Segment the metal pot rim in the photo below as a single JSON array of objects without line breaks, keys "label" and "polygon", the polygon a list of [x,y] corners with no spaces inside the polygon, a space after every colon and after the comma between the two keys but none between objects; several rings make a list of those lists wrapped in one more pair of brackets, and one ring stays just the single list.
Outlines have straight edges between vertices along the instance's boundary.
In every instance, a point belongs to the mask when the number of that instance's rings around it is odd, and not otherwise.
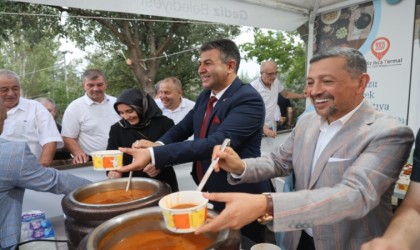
[{"label": "metal pot rim", "polygon": [[[79,206],[85,206],[93,208],[102,208],[118,206],[131,204],[150,199],[155,197],[160,192],[155,192],[147,196],[137,199],[129,201],[110,204],[95,204],[85,203],[81,202],[75,198],[79,194],[87,189],[94,189],[100,186],[104,185],[104,183],[122,183],[126,184],[129,178],[119,178],[117,179],[110,179],[97,182],[85,185],[76,189],[69,193],[68,198],[71,202],[76,204]],[[149,178],[139,177],[133,177],[132,180],[133,182],[140,181],[144,183],[148,183],[156,187],[157,191],[162,182]]]},{"label": "metal pot rim", "polygon": [[[96,247],[99,243],[101,238],[97,237],[108,235],[106,234],[118,227],[123,225],[131,219],[135,219],[139,217],[144,214],[147,215],[147,214],[154,215],[158,213],[161,214],[161,209],[156,206],[154,207],[150,207],[136,210],[119,215],[108,220],[101,224],[92,231],[88,236],[86,243],[86,249],[91,250],[97,249]],[[229,229],[225,229],[220,231],[217,236],[212,245],[206,249],[215,249],[219,245],[225,240],[226,240],[229,234]],[[211,216],[216,216],[217,214],[216,212],[209,210],[208,213]]]}]

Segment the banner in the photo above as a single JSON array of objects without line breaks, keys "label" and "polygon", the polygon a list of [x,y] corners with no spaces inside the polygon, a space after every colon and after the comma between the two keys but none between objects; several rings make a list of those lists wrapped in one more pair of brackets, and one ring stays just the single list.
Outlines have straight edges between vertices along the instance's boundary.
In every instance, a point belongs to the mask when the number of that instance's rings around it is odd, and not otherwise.
[{"label": "banner", "polygon": [[315,26],[314,52],[333,46],[343,46],[356,48],[364,54],[367,62],[367,70],[371,78],[365,93],[365,98],[375,106],[378,110],[386,112],[395,117],[403,124],[407,124],[408,120],[410,85],[412,56],[414,12],[415,2],[407,0],[394,1],[374,0],[319,15],[316,19]]}]

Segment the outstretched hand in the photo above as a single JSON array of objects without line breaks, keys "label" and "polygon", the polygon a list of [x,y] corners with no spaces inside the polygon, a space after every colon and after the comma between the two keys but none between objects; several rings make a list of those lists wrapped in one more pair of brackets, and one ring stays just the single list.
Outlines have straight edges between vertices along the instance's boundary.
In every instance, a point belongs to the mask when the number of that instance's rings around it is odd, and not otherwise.
[{"label": "outstretched hand", "polygon": [[143,139],[139,140],[136,140],[132,145],[133,148],[138,148],[136,149],[142,148],[146,148],[150,147],[161,146],[161,144],[147,140]]},{"label": "outstretched hand", "polygon": [[145,149],[143,148],[139,149],[133,148],[121,148],[120,146],[119,150],[124,153],[128,154],[132,156],[134,160],[131,164],[124,166],[120,169],[116,170],[119,172],[126,172],[140,170],[144,169],[151,161],[151,157],[149,149]]},{"label": "outstretched hand", "polygon": [[213,201],[225,202],[226,204],[225,209],[217,216],[196,230],[194,234],[199,234],[207,232],[216,232],[227,228],[232,229],[239,229],[248,224],[254,221],[259,217],[265,214],[267,204],[265,195],[261,194],[233,193],[203,193],[203,196]]}]

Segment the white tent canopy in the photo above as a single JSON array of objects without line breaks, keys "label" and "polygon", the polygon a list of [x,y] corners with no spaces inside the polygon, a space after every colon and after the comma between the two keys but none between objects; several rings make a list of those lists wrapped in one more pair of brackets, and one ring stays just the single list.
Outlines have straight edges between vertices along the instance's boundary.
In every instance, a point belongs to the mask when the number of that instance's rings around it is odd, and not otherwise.
[{"label": "white tent canopy", "polygon": [[210,0],[134,0],[60,0],[18,0],[17,1],[24,2],[67,7],[129,13],[171,17],[176,18],[237,25],[256,27],[288,31],[292,31],[308,21],[315,14],[324,12],[357,3],[367,1],[359,0]]}]

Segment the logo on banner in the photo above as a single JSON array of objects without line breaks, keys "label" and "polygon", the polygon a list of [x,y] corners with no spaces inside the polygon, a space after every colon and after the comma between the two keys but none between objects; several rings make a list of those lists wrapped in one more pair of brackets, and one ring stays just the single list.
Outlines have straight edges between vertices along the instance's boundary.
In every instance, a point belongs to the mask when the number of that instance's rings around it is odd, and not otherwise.
[{"label": "logo on banner", "polygon": [[379,60],[381,60],[383,57],[388,51],[390,47],[390,42],[388,38],[384,37],[379,37],[372,42],[371,47],[371,51],[375,57]]}]

